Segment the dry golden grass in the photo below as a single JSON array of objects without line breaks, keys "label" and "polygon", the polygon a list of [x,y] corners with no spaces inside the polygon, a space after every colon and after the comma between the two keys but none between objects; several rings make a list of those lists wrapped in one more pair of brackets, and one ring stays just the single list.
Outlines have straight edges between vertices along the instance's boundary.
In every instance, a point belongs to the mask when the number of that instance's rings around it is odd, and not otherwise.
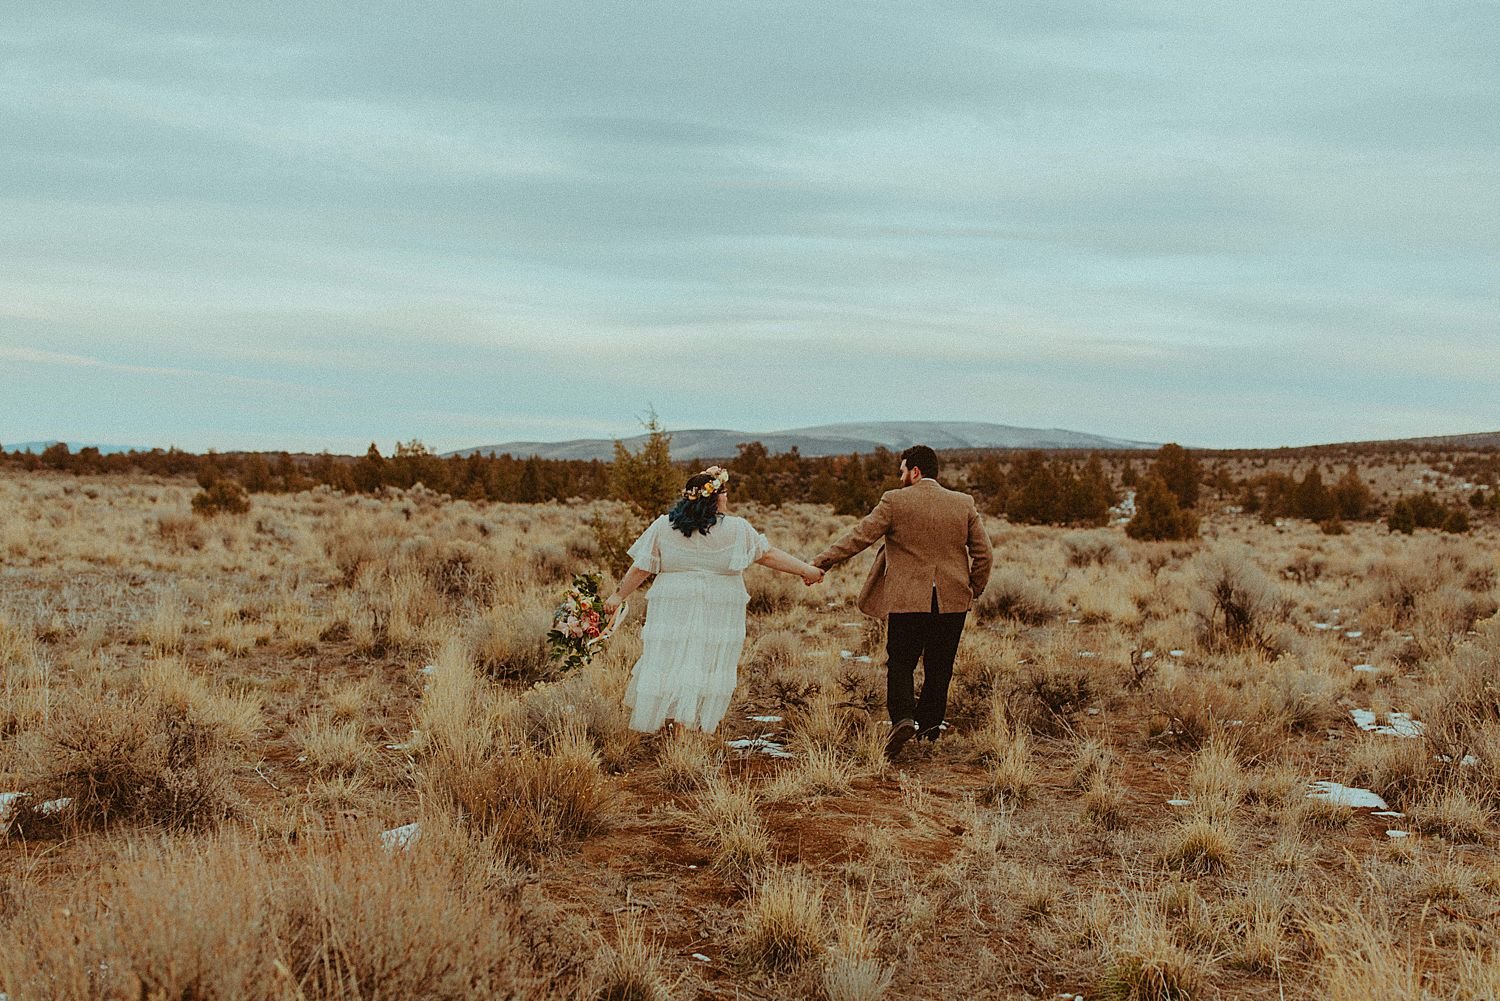
[{"label": "dry golden grass", "polygon": [[770,970],[786,969],[810,961],[822,952],[828,931],[828,922],[818,883],[803,870],[776,868],[767,872],[755,883],[747,903],[745,923],[738,940],[739,952],[748,962]]},{"label": "dry golden grass", "polygon": [[[1138,544],[1113,527],[1081,532],[990,523],[998,576],[964,635],[943,740],[886,763],[881,630],[853,609],[869,552],[813,589],[755,568],[740,690],[718,734],[665,739],[630,732],[622,705],[645,602],[587,670],[551,674],[541,636],[566,576],[598,564],[587,522],[614,505],[487,506],[422,493],[257,495],[250,517],[188,518],[189,483],[0,474],[0,777],[0,827],[0,990],[11,997],[322,998],[389,996],[863,998],[944,996],[1231,997],[1485,997],[1495,993],[1494,866],[1500,731],[1493,665],[1500,656],[1500,525],[1482,520],[1472,537],[1396,536],[1353,522],[1342,536],[1205,509],[1202,543]],[[811,555],[852,522],[814,507],[743,511],[783,549]],[[1388,819],[1305,796],[1317,778],[1370,787],[1408,816]],[[1359,732],[1349,711],[1409,712],[1426,726],[1420,738]],[[422,836],[403,851],[383,852],[378,832],[417,820]],[[726,748],[722,740],[769,733],[789,759]]]}]

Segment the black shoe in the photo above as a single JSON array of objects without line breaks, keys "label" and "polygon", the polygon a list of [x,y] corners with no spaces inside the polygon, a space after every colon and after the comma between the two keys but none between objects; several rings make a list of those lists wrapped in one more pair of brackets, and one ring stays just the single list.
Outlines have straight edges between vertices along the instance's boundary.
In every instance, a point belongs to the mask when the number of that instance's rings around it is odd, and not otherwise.
[{"label": "black shoe", "polygon": [[916,722],[909,718],[905,718],[895,723],[892,732],[885,745],[885,755],[888,760],[894,760],[904,746],[917,732]]}]

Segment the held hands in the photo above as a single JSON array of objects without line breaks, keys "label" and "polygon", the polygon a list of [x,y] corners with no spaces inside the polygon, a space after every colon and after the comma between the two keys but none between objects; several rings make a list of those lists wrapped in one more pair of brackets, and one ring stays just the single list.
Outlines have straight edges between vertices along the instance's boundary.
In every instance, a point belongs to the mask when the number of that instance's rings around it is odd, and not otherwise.
[{"label": "held hands", "polygon": [[801,576],[806,586],[812,586],[822,582],[825,575],[824,571],[815,567],[809,566],[807,570],[802,573]]}]

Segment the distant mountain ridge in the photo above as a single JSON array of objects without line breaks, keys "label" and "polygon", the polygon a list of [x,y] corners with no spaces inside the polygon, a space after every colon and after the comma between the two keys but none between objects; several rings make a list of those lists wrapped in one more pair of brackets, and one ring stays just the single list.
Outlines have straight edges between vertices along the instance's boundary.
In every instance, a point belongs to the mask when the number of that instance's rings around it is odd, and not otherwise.
[{"label": "distant mountain ridge", "polygon": [[[716,429],[671,430],[673,458],[691,460],[734,457],[740,444],[759,441],[772,453],[788,452],[795,446],[804,456],[813,457],[871,452],[881,447],[897,451],[921,442],[940,450],[1003,448],[1030,449],[1154,450],[1160,445],[1061,429],[1038,429],[979,422],[895,421],[829,424],[764,433]],[[519,441],[450,451],[445,456],[489,455],[536,456],[545,459],[608,460],[613,457],[613,439],[580,439],[558,442]],[[644,434],[620,440],[628,448],[636,452],[648,438]]]},{"label": "distant mountain ridge", "polygon": [[1459,448],[1472,448],[1481,449],[1500,448],[1500,431],[1384,440],[1366,441],[1340,444],[1384,444],[1414,447]]},{"label": "distant mountain ridge", "polygon": [[[76,453],[87,447],[96,448],[102,454],[114,454],[134,451],[139,452],[149,452],[151,447],[118,445],[87,442],[60,442],[67,445],[70,453]],[[11,453],[33,452],[39,454],[49,447],[58,444],[61,440],[47,440],[15,443],[0,442],[5,451]]]}]

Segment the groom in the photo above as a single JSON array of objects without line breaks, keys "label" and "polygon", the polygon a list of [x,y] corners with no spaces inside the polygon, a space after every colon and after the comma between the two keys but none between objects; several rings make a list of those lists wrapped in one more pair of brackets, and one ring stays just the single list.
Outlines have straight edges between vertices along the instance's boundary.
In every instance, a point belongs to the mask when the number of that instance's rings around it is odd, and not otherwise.
[{"label": "groom", "polygon": [[[884,542],[859,597],[859,610],[872,617],[887,619],[887,706],[894,726],[884,752],[892,759],[914,735],[936,741],[944,719],[953,664],[968,610],[987,585],[992,565],[991,545],[972,496],[945,488],[937,482],[938,460],[933,448],[915,444],[900,456],[901,489],[886,492],[869,515],[810,563],[823,571],[843,562],[877,542]],[[924,681],[920,701],[915,700],[913,674],[919,658],[924,663]]]}]

